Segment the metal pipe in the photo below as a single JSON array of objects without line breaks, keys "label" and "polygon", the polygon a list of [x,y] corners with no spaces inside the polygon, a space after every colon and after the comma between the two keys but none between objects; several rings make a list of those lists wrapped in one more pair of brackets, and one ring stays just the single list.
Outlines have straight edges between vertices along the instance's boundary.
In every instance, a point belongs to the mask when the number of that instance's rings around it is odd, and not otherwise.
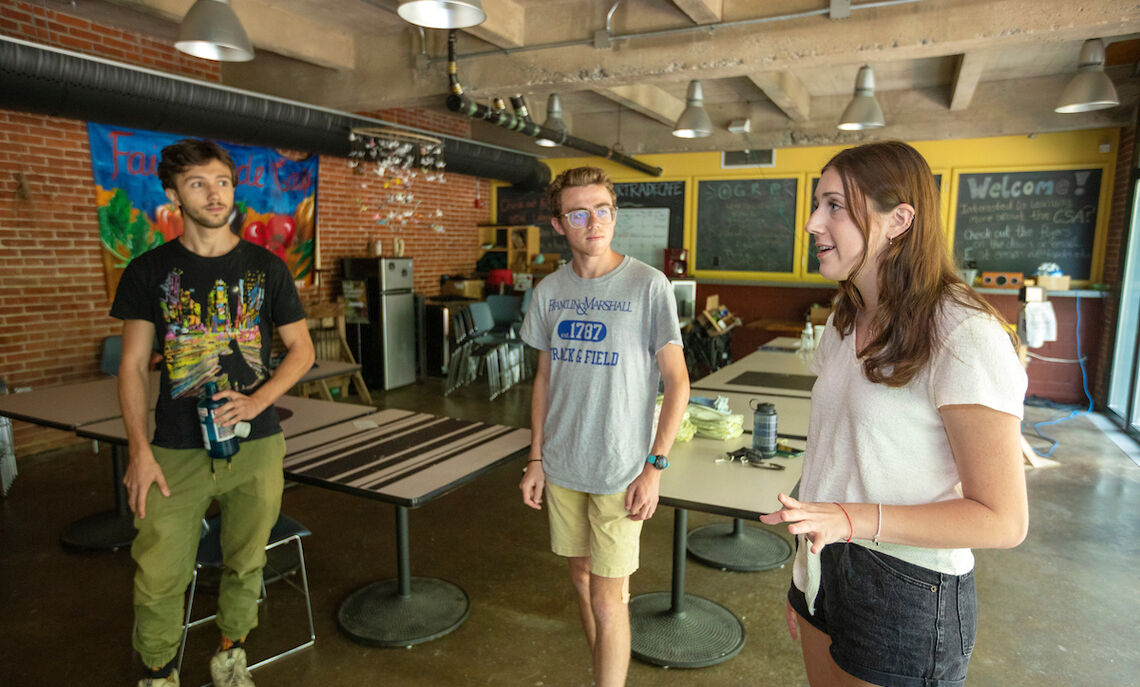
[{"label": "metal pipe", "polygon": [[[712,33],[718,30],[756,24],[785,21],[829,14],[830,8],[821,9],[789,14],[675,28],[610,36],[610,41],[631,40],[668,36],[696,32],[707,32]],[[586,45],[594,46],[594,38],[590,38],[509,48],[501,48],[458,55],[458,57],[467,59],[487,56],[510,55],[516,53],[547,50]],[[851,6],[851,11],[880,8],[921,2],[924,0],[880,0]],[[445,59],[437,57],[428,59],[429,66]],[[609,28],[609,23],[607,19],[607,33]]]},{"label": "metal pipe", "polygon": [[477,102],[463,94],[458,78],[458,69],[452,70],[452,66],[457,64],[454,53],[456,29],[449,32],[448,49],[449,78],[454,78],[452,92],[448,97],[446,102],[448,109],[470,117],[483,120],[509,130],[515,131],[534,138],[544,138],[569,147],[622,164],[652,176],[661,176],[663,172],[661,167],[652,166],[610,148],[572,136],[564,131],[557,131],[537,124],[527,116],[507,112],[501,98],[496,98],[493,107],[488,107]]}]

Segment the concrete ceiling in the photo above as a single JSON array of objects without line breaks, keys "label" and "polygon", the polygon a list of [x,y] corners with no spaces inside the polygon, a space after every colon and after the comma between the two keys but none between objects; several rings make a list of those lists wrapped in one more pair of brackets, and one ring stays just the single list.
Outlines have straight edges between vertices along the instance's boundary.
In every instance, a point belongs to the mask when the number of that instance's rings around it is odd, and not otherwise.
[{"label": "concrete ceiling", "polygon": [[[626,154],[817,145],[889,137],[916,140],[1045,132],[1131,123],[1140,91],[1140,0],[895,0],[855,3],[844,0],[483,0],[488,20],[458,35],[459,78],[467,94],[479,100],[524,94],[537,121],[544,120],[547,94],[560,93],[572,134],[603,145],[619,144]],[[446,31],[417,29],[397,17],[397,0],[231,0],[258,53],[252,62],[222,66],[224,84],[345,111],[369,112],[392,107],[422,107],[443,111],[447,89]],[[38,0],[56,9],[169,40],[193,0]],[[1122,102],[1119,107],[1086,114],[1054,114],[1054,103],[1076,67],[1080,47],[1087,38],[1103,38],[1108,46],[1108,68]],[[873,67],[888,127],[871,133],[840,133],[835,125],[851,94],[856,72],[864,63]],[[700,79],[715,132],[706,139],[680,140],[670,133],[691,79]],[[537,148],[527,137],[474,121],[473,138],[541,155],[581,155],[574,150]],[[729,120],[750,118],[751,134],[728,133]]]}]

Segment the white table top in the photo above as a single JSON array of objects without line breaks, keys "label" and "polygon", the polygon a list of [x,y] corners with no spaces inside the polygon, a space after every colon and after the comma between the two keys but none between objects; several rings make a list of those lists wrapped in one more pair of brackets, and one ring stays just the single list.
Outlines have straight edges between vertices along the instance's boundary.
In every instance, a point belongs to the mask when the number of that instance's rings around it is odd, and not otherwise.
[{"label": "white table top", "polygon": [[802,471],[802,458],[773,458],[771,462],[786,465],[784,470],[761,469],[737,462],[716,462],[728,452],[742,446],[751,446],[750,437],[745,436],[727,441],[696,437],[691,442],[676,442],[669,454],[670,466],[663,471],[660,488],[660,500],[666,505],[742,518],[755,518],[781,508],[777,498],[778,493],[790,493],[798,482]]},{"label": "white table top", "polygon": [[286,476],[294,480],[409,507],[416,507],[456,488],[528,450],[531,436],[530,430],[456,419],[403,410],[388,409],[300,436],[289,441],[284,465]]},{"label": "white table top", "polygon": [[[710,395],[706,393],[696,393],[700,390],[710,390],[803,397],[810,398],[810,386],[815,380],[808,361],[791,352],[759,349],[705,377],[690,383],[697,395]],[[749,373],[758,373],[766,378],[761,383],[752,384],[739,380],[740,376]]]},{"label": "white table top", "polygon": [[[118,417],[120,413],[118,398],[118,377],[105,377],[94,381],[36,389],[30,392],[5,395],[0,395],[0,414],[11,418],[58,429],[73,430],[78,426]],[[157,396],[158,374],[152,372],[150,398]]]},{"label": "white table top", "polygon": [[[370,406],[312,399],[283,395],[274,403],[283,417],[280,422],[282,430],[286,439],[375,412],[375,408]],[[75,428],[76,434],[81,437],[121,444],[125,444],[127,440],[125,429],[121,416]],[[148,419],[148,436],[153,436],[154,428],[154,414],[151,410]]]},{"label": "white table top", "polygon": [[810,417],[810,398],[760,393],[744,393],[736,391],[702,390],[693,387],[690,396],[701,396],[711,398],[722,396],[728,398],[730,412],[744,416],[744,430],[748,435],[753,429],[753,410],[749,403],[773,403],[776,407],[778,424],[777,429],[778,434],[801,439],[806,438]]}]

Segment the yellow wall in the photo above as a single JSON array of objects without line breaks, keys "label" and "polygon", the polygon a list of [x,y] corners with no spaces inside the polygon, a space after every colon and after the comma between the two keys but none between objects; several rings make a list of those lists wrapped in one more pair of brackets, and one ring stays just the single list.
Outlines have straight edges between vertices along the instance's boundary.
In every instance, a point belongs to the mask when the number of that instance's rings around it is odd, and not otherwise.
[{"label": "yellow wall", "polygon": [[[1105,243],[1119,136],[1118,129],[1096,129],[1070,132],[1021,136],[910,142],[926,158],[935,174],[942,174],[942,186],[951,192],[943,194],[943,226],[953,227],[951,198],[956,198],[956,183],[959,172],[1000,171],[1007,172],[1043,169],[1101,168],[1102,176],[1090,282],[1100,281],[1102,275]],[[797,227],[804,226],[809,206],[810,181],[833,155],[848,146],[822,146],[779,149],[775,150],[775,166],[762,168],[721,169],[719,152],[637,155],[637,159],[663,169],[661,179],[684,179],[687,183],[684,242],[691,254],[695,249],[696,179],[800,177],[800,196],[797,206]],[[793,275],[749,272],[693,271],[694,277],[703,278],[778,281],[825,281],[816,275],[806,275],[806,253],[808,245],[802,232],[797,232],[796,247],[797,273]],[[596,157],[545,159],[554,174],[571,167],[589,165],[605,168],[615,182],[649,181],[653,178],[630,168]],[[1102,144],[1108,144],[1108,152],[1099,152]],[[947,235],[951,246],[953,238],[951,229]]]}]

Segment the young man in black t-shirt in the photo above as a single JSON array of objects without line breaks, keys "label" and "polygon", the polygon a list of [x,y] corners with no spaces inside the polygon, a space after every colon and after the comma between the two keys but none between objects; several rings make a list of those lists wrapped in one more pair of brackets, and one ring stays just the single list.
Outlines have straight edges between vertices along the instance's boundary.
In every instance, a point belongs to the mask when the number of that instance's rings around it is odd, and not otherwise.
[{"label": "young man in black t-shirt", "polygon": [[[215,499],[221,507],[224,568],[220,585],[217,623],[222,634],[221,648],[209,663],[214,684],[251,685],[242,642],[257,622],[257,603],[269,532],[278,515],[283,485],[282,460],[286,449],[273,405],[312,365],[314,355],[303,308],[286,265],[271,252],[240,239],[230,229],[236,177],[234,164],[224,149],[212,142],[186,139],[163,149],[158,173],[167,196],[182,211],[183,235],[132,260],[122,275],[110,314],[124,321],[119,396],[131,454],[124,481],[139,532],[131,549],[137,565],[134,598],[136,625],[133,643],[148,670],[139,687],[178,687],[174,663],[182,633],[184,593],[192,574],[203,514]],[[221,390],[212,398],[226,401],[215,413],[222,426],[248,420],[252,429],[237,454],[219,463],[206,454],[196,408],[207,382],[215,382]],[[155,349],[162,353],[160,395],[156,407],[153,443],[147,436],[147,395],[150,358]],[[288,352],[276,371],[270,371],[269,359],[275,326]]]}]

